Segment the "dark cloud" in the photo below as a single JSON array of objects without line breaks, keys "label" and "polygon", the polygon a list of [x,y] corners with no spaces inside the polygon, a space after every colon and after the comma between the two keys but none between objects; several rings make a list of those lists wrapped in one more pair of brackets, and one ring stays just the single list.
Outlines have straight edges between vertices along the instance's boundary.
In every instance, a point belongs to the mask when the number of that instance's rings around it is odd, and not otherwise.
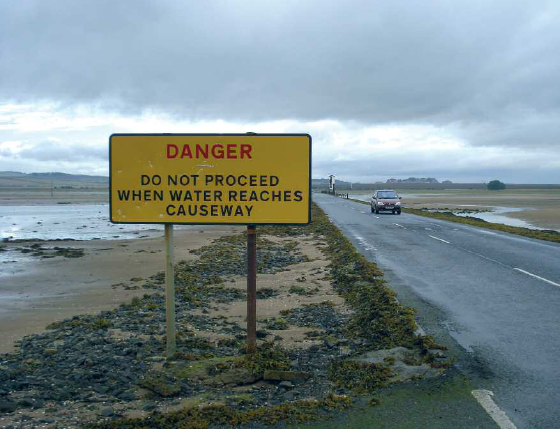
[{"label": "dark cloud", "polygon": [[369,124],[390,123],[420,123],[451,124],[474,145],[559,146],[560,58],[558,54],[560,3],[553,1],[525,1],[491,2],[479,0],[415,2],[327,1],[236,2],[222,1],[61,1],[25,0],[0,4],[0,97],[23,101],[43,99],[75,103],[94,103],[131,112],[152,108],[168,111],[181,118],[256,121],[285,118],[354,120]]}]

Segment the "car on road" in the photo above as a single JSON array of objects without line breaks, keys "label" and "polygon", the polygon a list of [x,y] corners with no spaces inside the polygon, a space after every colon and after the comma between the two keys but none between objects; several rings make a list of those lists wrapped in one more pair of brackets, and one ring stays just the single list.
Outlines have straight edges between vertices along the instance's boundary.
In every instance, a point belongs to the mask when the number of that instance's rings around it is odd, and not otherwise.
[{"label": "car on road", "polygon": [[394,214],[401,215],[401,199],[394,190],[378,190],[374,192],[371,201],[371,212],[378,214],[382,211],[390,211]]}]

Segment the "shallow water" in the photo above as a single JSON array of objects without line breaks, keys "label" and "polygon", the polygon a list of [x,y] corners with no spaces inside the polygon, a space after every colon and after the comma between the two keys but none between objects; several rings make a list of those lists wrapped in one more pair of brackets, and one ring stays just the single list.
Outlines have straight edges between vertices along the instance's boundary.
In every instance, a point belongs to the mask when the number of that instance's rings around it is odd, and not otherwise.
[{"label": "shallow water", "polygon": [[[11,240],[23,239],[27,240],[34,239],[50,240],[59,239],[89,240],[98,239],[108,240],[115,239],[140,238],[159,236],[163,234],[163,225],[121,224],[112,224],[109,220],[109,204],[97,204],[8,206],[0,207],[0,239],[7,238]],[[179,226],[180,229],[191,228],[188,226]]]},{"label": "shallow water", "polygon": [[541,230],[545,228],[537,227],[523,220],[505,216],[504,213],[518,212],[528,210],[534,210],[531,208],[523,208],[501,207],[494,207],[475,205],[468,205],[471,207],[476,207],[492,209],[492,211],[475,213],[454,213],[458,216],[466,217],[469,216],[478,218],[488,222],[505,224],[511,226],[528,228]]}]

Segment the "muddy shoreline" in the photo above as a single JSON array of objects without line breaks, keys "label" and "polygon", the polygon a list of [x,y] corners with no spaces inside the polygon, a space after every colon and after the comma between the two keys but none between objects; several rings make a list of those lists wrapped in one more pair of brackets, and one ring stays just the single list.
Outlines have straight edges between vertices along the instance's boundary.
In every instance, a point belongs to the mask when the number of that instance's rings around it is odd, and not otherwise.
[{"label": "muddy shoreline", "polygon": [[[0,356],[0,382],[5,383],[0,424],[31,428],[37,422],[49,426],[80,427],[89,422],[96,428],[141,427],[168,427],[186,420],[196,428],[222,424],[297,422],[323,418],[326,414],[348,408],[359,395],[370,394],[386,384],[441,375],[450,363],[432,338],[418,336],[412,310],[399,305],[374,264],[365,260],[323,214],[316,213],[311,227],[261,228],[258,236],[257,353],[244,355],[245,326],[246,238],[239,230],[217,231],[209,244],[209,232],[205,230],[196,246],[192,231],[182,237],[193,245],[180,257],[176,269],[178,349],[173,359],[165,360],[165,304],[162,273],[141,260],[161,259],[161,241],[147,252],[144,241],[114,243],[112,250],[84,249],[97,272],[84,274],[86,256],[58,261],[58,269],[79,279],[95,277],[79,295],[91,310],[94,299],[86,290],[101,290],[103,305],[107,305],[107,295],[113,295],[112,308],[87,314],[75,307],[67,310],[70,317],[61,320],[60,307],[55,321],[41,334],[28,336],[18,342],[13,354]],[[118,267],[111,273],[99,273],[101,262]],[[104,274],[113,279],[103,290]],[[117,307],[119,298],[130,301]],[[40,262],[56,265],[53,258]],[[118,276],[127,280],[115,284]]]},{"label": "muddy shoreline", "polygon": [[[140,239],[79,241],[46,241],[29,240],[3,243],[3,256],[8,260],[0,265],[0,353],[12,351],[14,341],[25,335],[42,331],[49,323],[78,314],[93,314],[112,308],[146,292],[141,289],[129,289],[139,282],[130,279],[144,279],[164,269],[164,237]],[[191,250],[210,243],[212,239],[240,232],[241,227],[221,227],[211,226],[194,231],[177,231],[175,235],[175,255],[177,261],[192,259]],[[85,254],[78,258],[66,258],[62,256],[46,259],[28,254],[22,254],[18,249],[35,245],[47,248],[81,249]],[[26,258],[14,263],[9,260],[22,257]],[[123,286],[115,288],[116,283]]]}]

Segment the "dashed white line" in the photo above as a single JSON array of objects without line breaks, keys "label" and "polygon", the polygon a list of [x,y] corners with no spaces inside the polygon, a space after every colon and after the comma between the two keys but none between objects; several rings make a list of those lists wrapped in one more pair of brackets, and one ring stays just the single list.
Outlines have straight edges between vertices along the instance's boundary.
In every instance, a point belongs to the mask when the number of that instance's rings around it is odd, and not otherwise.
[{"label": "dashed white line", "polygon": [[436,240],[449,244],[451,244],[450,242],[440,238],[430,235],[428,236]]},{"label": "dashed white line", "polygon": [[560,287],[560,284],[557,283],[542,277],[536,275],[519,268],[512,268],[517,271],[535,278],[555,286]]},{"label": "dashed white line", "polygon": [[494,393],[488,390],[474,390],[471,392],[474,397],[489,415],[496,423],[501,429],[517,429],[513,422],[509,418],[496,404],[493,400],[492,397]]},{"label": "dashed white line", "polygon": [[359,242],[365,249],[367,251],[376,250],[374,251],[378,250],[364,239],[364,238],[357,234],[353,232],[352,233],[352,234]]}]

